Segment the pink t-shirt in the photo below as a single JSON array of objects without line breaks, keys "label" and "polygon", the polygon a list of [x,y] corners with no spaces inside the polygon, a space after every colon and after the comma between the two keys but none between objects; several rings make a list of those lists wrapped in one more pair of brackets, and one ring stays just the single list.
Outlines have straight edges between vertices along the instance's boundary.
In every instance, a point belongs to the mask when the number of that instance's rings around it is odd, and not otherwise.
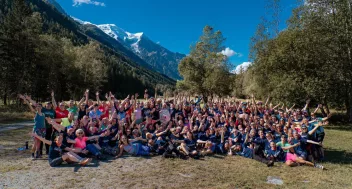
[{"label": "pink t-shirt", "polygon": [[74,145],[75,148],[84,149],[86,146],[86,142],[88,139],[88,137],[82,137],[82,139],[76,138],[75,139],[76,143]]}]

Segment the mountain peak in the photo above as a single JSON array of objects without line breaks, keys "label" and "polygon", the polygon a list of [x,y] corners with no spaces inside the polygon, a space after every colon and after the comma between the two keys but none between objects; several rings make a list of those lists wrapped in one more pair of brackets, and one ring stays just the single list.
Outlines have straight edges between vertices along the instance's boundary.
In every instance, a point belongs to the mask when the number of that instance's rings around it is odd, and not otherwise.
[{"label": "mountain peak", "polygon": [[180,53],[175,53],[170,51],[159,44],[152,41],[142,32],[135,33],[131,33],[119,27],[114,24],[101,24],[97,25],[89,22],[82,21],[76,18],[72,18],[81,24],[91,24],[96,26],[106,34],[113,38],[124,46],[129,49],[146,62],[151,66],[160,72],[169,76],[173,78],[179,79],[180,77],[178,73],[178,64],[185,55]]}]

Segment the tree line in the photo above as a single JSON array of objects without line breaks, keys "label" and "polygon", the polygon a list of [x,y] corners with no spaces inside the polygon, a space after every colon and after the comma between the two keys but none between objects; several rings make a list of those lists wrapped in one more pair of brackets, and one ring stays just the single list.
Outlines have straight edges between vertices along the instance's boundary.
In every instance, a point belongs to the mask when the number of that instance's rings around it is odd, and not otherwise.
[{"label": "tree line", "polygon": [[141,67],[137,64],[132,62],[125,56],[116,50],[104,45],[98,41],[93,39],[86,35],[74,21],[66,15],[63,15],[52,6],[41,0],[0,0],[0,94],[4,104],[7,104],[7,99],[13,97],[17,94],[26,92],[38,101],[45,101],[50,95],[51,90],[55,90],[59,100],[78,99],[86,88],[93,90],[98,90],[104,92],[112,91],[118,97],[122,98],[128,95],[138,92],[142,94],[145,88],[151,89],[149,91],[153,92],[156,84],[160,83],[164,88],[171,88],[175,84],[173,80],[147,69]]},{"label": "tree line", "polygon": [[214,95],[222,97],[232,95],[241,98],[255,94],[257,98],[266,99],[269,95],[273,101],[284,103],[288,106],[293,104],[302,105],[309,99],[312,103],[328,105],[332,107],[346,110],[349,121],[352,121],[352,56],[351,52],[352,44],[352,2],[348,0],[310,0],[300,1],[287,22],[287,27],[282,31],[278,30],[279,22],[280,0],[271,0],[268,7],[270,13],[263,18],[251,40],[250,57],[252,64],[247,71],[242,70],[239,74],[231,74],[227,58],[218,53],[223,49],[222,44],[225,40],[222,36],[220,31],[215,31],[210,26],[205,27],[202,35],[196,45],[192,47],[191,52],[179,65],[179,70],[184,80],[177,83],[178,89],[190,91],[205,96],[210,96]]}]

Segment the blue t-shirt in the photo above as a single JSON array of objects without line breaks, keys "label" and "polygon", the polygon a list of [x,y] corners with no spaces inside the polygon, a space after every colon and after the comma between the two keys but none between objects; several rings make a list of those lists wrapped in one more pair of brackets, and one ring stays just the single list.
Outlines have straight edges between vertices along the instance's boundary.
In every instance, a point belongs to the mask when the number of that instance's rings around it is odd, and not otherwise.
[{"label": "blue t-shirt", "polygon": [[[319,118],[314,119],[314,123],[313,121],[310,125],[309,124],[310,128],[308,127],[309,132],[310,130],[309,129],[311,128],[311,131],[313,129],[315,124],[318,124],[319,121],[322,121],[322,118],[319,117]],[[324,133],[324,129],[321,125],[315,132],[317,134]]]},{"label": "blue t-shirt", "polygon": [[94,110],[93,110],[89,112],[89,117],[93,119],[99,119],[101,117],[102,113],[100,110],[97,110],[95,113]]},{"label": "blue t-shirt", "polygon": [[188,146],[190,148],[195,148],[196,146],[196,141],[194,140],[184,139],[184,141],[187,147]]},{"label": "blue t-shirt", "polygon": [[239,155],[240,155],[247,158],[253,158],[253,149],[250,148],[243,144],[242,146],[243,150]]},{"label": "blue t-shirt", "polygon": [[295,146],[295,150],[294,148],[295,152],[299,154],[306,153],[307,139],[308,138],[302,138],[301,136],[301,138],[297,140],[298,139],[293,139],[292,142],[293,140],[293,144],[301,143],[300,144],[300,145],[296,147]]}]

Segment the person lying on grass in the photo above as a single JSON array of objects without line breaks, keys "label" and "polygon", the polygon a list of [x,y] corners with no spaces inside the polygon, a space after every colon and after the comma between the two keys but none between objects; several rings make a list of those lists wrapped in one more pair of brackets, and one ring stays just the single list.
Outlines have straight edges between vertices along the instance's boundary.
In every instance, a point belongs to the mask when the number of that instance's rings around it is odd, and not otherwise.
[{"label": "person lying on grass", "polygon": [[30,133],[30,135],[43,142],[46,144],[50,145],[48,160],[51,167],[55,167],[60,165],[64,162],[71,163],[77,163],[83,166],[91,162],[92,158],[83,158],[77,155],[76,152],[80,152],[82,151],[74,148],[71,148],[66,146],[62,143],[64,134],[62,133],[58,136],[52,141],[47,140],[44,138],[39,136],[35,133]]},{"label": "person lying on grass", "polygon": [[[120,146],[120,151],[116,158],[121,157],[124,151],[125,151],[129,154],[135,156],[149,156],[150,154],[150,148],[147,146],[143,145],[139,143],[130,143],[129,139],[127,139],[126,135],[124,135],[121,137]],[[135,139],[131,139],[134,140],[144,140],[141,138],[137,138]]]}]

